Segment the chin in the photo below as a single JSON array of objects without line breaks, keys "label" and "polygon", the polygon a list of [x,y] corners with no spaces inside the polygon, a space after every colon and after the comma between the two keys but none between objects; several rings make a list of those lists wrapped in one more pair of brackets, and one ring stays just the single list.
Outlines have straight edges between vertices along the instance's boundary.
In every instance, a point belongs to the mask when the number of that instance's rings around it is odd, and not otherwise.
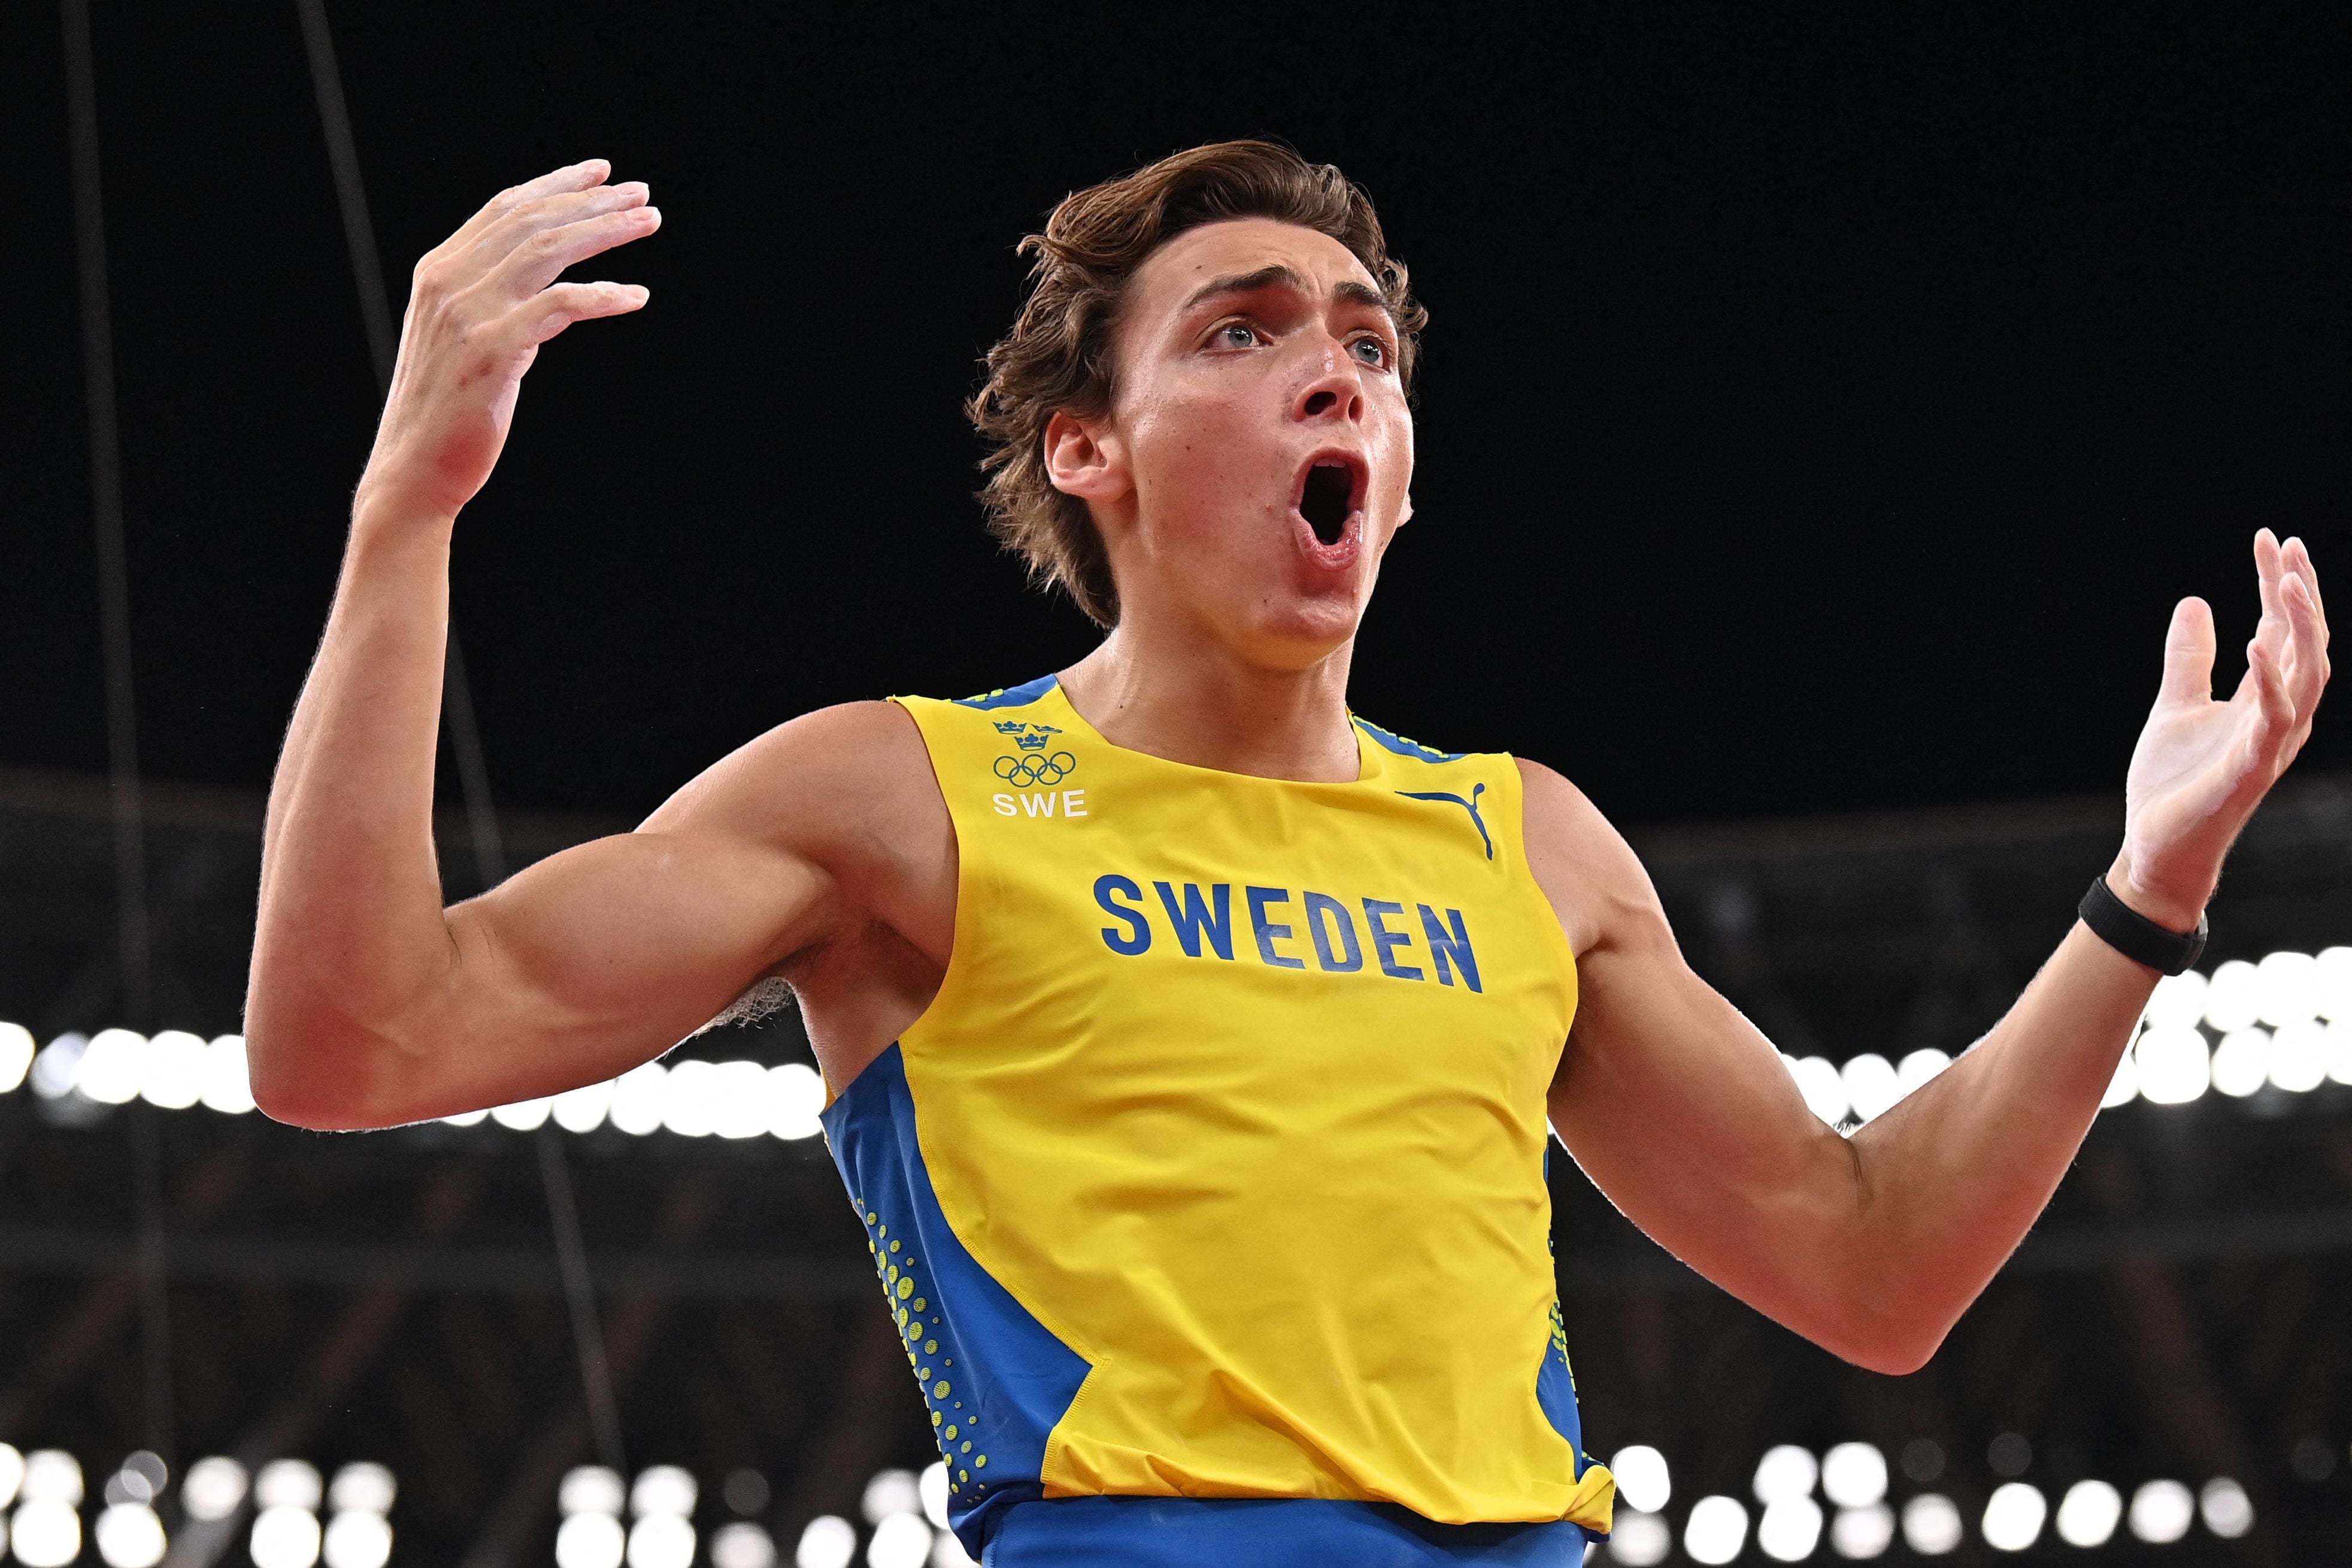
[{"label": "chin", "polygon": [[1360,627],[1365,602],[1358,594],[1327,593],[1311,596],[1295,595],[1260,605],[1247,635],[1254,661],[1271,668],[1305,671],[1349,645]]}]

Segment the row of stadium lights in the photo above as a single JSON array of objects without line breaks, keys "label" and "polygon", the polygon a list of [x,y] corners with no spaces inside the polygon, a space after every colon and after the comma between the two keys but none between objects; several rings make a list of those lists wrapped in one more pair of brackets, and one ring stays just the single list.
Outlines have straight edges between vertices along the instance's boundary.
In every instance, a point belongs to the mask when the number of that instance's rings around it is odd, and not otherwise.
[{"label": "row of stadium lights", "polygon": [[[2256,963],[2236,960],[2160,981],[2101,1104],[2109,1109],[2139,1098],[2160,1105],[2187,1103],[2211,1090],[2241,1099],[2268,1087],[2305,1093],[2327,1081],[2352,1085],[2352,947],[2337,946],[2315,956],[2279,951]],[[815,1071],[805,1065],[686,1060],[646,1063],[617,1078],[550,1096],[444,1117],[453,1126],[492,1121],[513,1131],[530,1132],[551,1121],[569,1132],[587,1134],[606,1124],[637,1136],[666,1129],[679,1135],[801,1140],[819,1134],[825,1089]],[[201,1104],[231,1115],[252,1110],[243,1038],[231,1034],[210,1040],[173,1030],[148,1037],[123,1029],[61,1035],[39,1050],[23,1026],[0,1022],[0,1093],[26,1082],[37,1096],[119,1105],[138,1099],[175,1111]],[[1951,1064],[1948,1053],[1928,1047],[1895,1061],[1867,1052],[1839,1067],[1822,1057],[1786,1058],[1809,1108],[1832,1126],[1870,1122]]]},{"label": "row of stadium lights", "polygon": [[[824,1094],[822,1079],[801,1062],[771,1067],[746,1061],[683,1061],[644,1064],[619,1077],[555,1095],[441,1118],[451,1125],[472,1126],[488,1120],[518,1132],[530,1132],[550,1122],[570,1132],[587,1134],[606,1124],[637,1136],[665,1129],[676,1134],[739,1140],[768,1136],[793,1142],[818,1134]],[[61,1035],[37,1051],[30,1032],[16,1023],[0,1022],[0,1094],[26,1086],[40,1099],[117,1106],[139,1100],[172,1111],[201,1105],[232,1116],[253,1111],[244,1040],[231,1033],[208,1040],[186,1031],[163,1030],[151,1038],[122,1028]]]},{"label": "row of stadium lights", "polygon": [[[250,1500],[255,1510],[246,1543],[255,1568],[386,1568],[394,1544],[388,1518],[397,1490],[391,1471],[371,1461],[344,1465],[328,1485],[314,1466],[295,1458],[274,1460],[251,1476],[236,1459],[215,1456],[197,1460],[179,1484],[178,1508],[186,1520],[209,1522],[230,1519]],[[133,1452],[104,1480],[99,1500],[87,1499],[84,1469],[72,1454],[53,1448],[24,1453],[0,1443],[0,1556],[29,1568],[64,1568],[84,1558],[86,1500],[100,1503],[86,1533],[105,1568],[157,1568],[170,1545],[160,1504],[171,1483],[164,1461],[149,1451]],[[563,1568],[692,1568],[699,1542],[692,1520],[700,1492],[694,1476],[681,1468],[658,1464],[640,1471],[630,1485],[603,1466],[575,1468],[561,1483],[554,1560]],[[866,1531],[837,1515],[820,1516],[804,1526],[795,1547],[793,1568],[853,1568],[862,1539],[866,1568],[973,1568],[947,1525],[948,1484],[944,1466],[934,1462],[924,1473],[888,1469],[871,1478],[861,1499]],[[776,1542],[761,1525],[740,1519],[712,1531],[707,1546],[709,1568],[781,1568]],[[767,1501],[765,1480],[749,1470],[730,1478],[723,1492],[737,1511],[760,1511]]]},{"label": "row of stadium lights", "polygon": [[[397,1490],[391,1471],[369,1461],[344,1465],[327,1486],[316,1468],[300,1459],[276,1459],[251,1477],[237,1461],[215,1455],[194,1464],[180,1486],[179,1509],[190,1521],[220,1521],[253,1501],[247,1554],[256,1568],[385,1568],[394,1544],[387,1518]],[[1773,1561],[1795,1563],[1814,1555],[1825,1531],[1834,1553],[1849,1560],[1877,1559],[1898,1533],[1916,1554],[1943,1556],[1961,1546],[1967,1531],[1958,1505],[1944,1493],[1922,1492],[1892,1511],[1886,1456],[1869,1443],[1843,1442],[1820,1457],[1791,1444],[1768,1450],[1753,1477],[1756,1547]],[[2126,1500],[2114,1485],[2092,1479],[2073,1483],[2053,1512],[2042,1490],[2013,1479],[1991,1492],[1978,1527],[1984,1544],[2011,1553],[2034,1547],[2049,1524],[2068,1546],[2103,1548],[2123,1526],[2141,1543],[2179,1542],[2200,1517],[2211,1535],[2236,1540],[2252,1528],[2253,1509],[2238,1481],[2215,1477],[2195,1493],[2177,1479],[2148,1480]],[[687,1469],[660,1464],[640,1471],[630,1485],[606,1467],[578,1467],[562,1479],[553,1556],[558,1568],[686,1568],[696,1563],[698,1483]],[[0,1552],[30,1568],[63,1568],[81,1558],[85,1472],[74,1456],[55,1448],[25,1454],[0,1443]],[[870,1479],[862,1497],[866,1568],[971,1568],[971,1560],[948,1527],[946,1469],[936,1461],[922,1472],[887,1469]],[[155,1454],[132,1453],[106,1480],[89,1536],[106,1568],[156,1568],[169,1542],[156,1504],[168,1488],[168,1469]],[[1612,1457],[1619,1505],[1608,1555],[1629,1568],[1649,1568],[1671,1553],[1674,1536],[1664,1514],[1673,1491],[1669,1464],[1656,1448],[1634,1444]],[[1733,1563],[1748,1546],[1749,1511],[1739,1500],[1717,1493],[1696,1500],[1683,1521],[1684,1554],[1709,1567]],[[793,1568],[855,1568],[862,1533],[849,1520],[828,1514],[807,1522],[794,1547]],[[714,1531],[708,1544],[710,1568],[781,1568],[776,1541],[759,1524],[739,1519]],[[765,1508],[766,1484],[753,1472],[739,1472],[723,1489],[731,1507],[747,1513]],[[1995,1468],[2013,1476],[2031,1461],[2025,1440],[2006,1434],[1992,1446]]]},{"label": "row of stadium lights", "polygon": [[[2337,946],[2318,955],[2276,952],[2255,963],[2235,960],[2160,981],[2101,1104],[2110,1109],[2140,1098],[2159,1105],[2187,1103],[2212,1091],[2241,1099],[2268,1087],[2305,1093],[2330,1081],[2352,1085],[2352,947]],[[825,1094],[821,1078],[807,1065],[685,1060],[645,1064],[617,1078],[551,1096],[445,1117],[454,1126],[490,1122],[523,1133],[549,1123],[584,1134],[606,1124],[637,1136],[666,1129],[679,1135],[801,1140],[818,1134]],[[0,1021],[0,1093],[26,1083],[39,1097],[118,1105],[138,1099],[174,1111],[200,1104],[231,1115],[252,1111],[243,1039],[232,1033],[210,1040],[172,1030],[149,1038],[122,1029],[61,1035],[39,1050],[23,1026]],[[1928,1047],[1895,1061],[1867,1052],[1840,1066],[1820,1057],[1785,1058],[1809,1108],[1830,1125],[1868,1123],[1949,1066],[1952,1057]]]},{"label": "row of stadium lights", "polygon": [[[559,1490],[560,1523],[553,1548],[559,1568],[691,1568],[698,1542],[692,1520],[698,1491],[694,1477],[677,1467],[656,1466],[641,1471],[626,1488],[615,1470],[589,1465],[569,1471]],[[919,1475],[906,1469],[885,1469],[869,1479],[862,1499],[866,1568],[972,1568],[972,1563],[947,1525],[948,1483],[944,1465],[936,1462]],[[793,1549],[793,1568],[853,1568],[862,1535],[856,1524],[837,1515],[821,1515],[805,1524]],[[712,1568],[781,1568],[775,1539],[761,1524],[740,1520],[720,1526],[709,1538],[708,1560]]]},{"label": "row of stadium lights", "polygon": [[[2276,952],[2255,963],[2234,959],[2218,966],[2210,977],[2195,970],[2160,980],[2101,1103],[2106,1110],[2140,1099],[2158,1104],[2183,1104],[2210,1091],[2242,1099],[2270,1087],[2294,1093],[2309,1092],[2328,1081],[2352,1085],[2352,947],[2336,946],[2318,955]],[[1895,1062],[1868,1052],[1839,1067],[1822,1057],[1784,1058],[1809,1108],[1831,1126],[1870,1122],[1950,1065],[1950,1055],[1932,1048],[1915,1051]]]},{"label": "row of stadium lights", "polygon": [[[1898,1531],[1911,1552],[1937,1557],[1958,1550],[1967,1535],[1965,1519],[1951,1497],[1932,1491],[1913,1496],[1897,1513],[1887,1504],[1888,1471],[1885,1454],[1870,1444],[1849,1441],[1818,1458],[1800,1446],[1776,1446],[1760,1461],[1751,1486],[1761,1513],[1755,1521],[1755,1544],[1768,1559],[1793,1563],[1812,1556],[1826,1531],[1833,1552],[1848,1560],[1874,1560],[1888,1551]],[[1983,1543],[2004,1552],[2021,1552],[2037,1544],[2048,1525],[2065,1544],[2084,1549],[2105,1547],[2122,1525],[2140,1542],[2166,1545],[2182,1540],[2199,1517],[2212,1535],[2235,1540],[2252,1528],[2253,1511],[2243,1488],[2233,1479],[2215,1477],[2196,1494],[2177,1479],[2156,1479],[2138,1486],[2127,1502],[2116,1487],[2097,1479],[2076,1481],[2064,1492],[2053,1517],[2046,1494],[2027,1481],[2009,1480],[1992,1491],[1978,1526]],[[1669,1556],[1674,1535],[1663,1513],[1673,1490],[1667,1463],[1657,1448],[1636,1445],[1619,1451],[1609,1465],[1617,1480],[1619,1506],[1607,1553],[1628,1568],[1648,1568]],[[1738,1499],[1718,1494],[1697,1499],[1685,1516],[1681,1546],[1687,1559],[1710,1567],[1735,1562],[1748,1544],[1749,1510]],[[2031,1453],[2013,1434],[2000,1440]],[[1836,1512],[1826,1516],[1815,1486]]]},{"label": "row of stadium lights", "polygon": [[[251,1499],[256,1510],[247,1539],[250,1562],[261,1568],[383,1568],[392,1552],[392,1532],[387,1518],[397,1490],[391,1471],[368,1461],[344,1465],[328,1486],[316,1468],[298,1458],[275,1459],[252,1476],[235,1459],[215,1455],[193,1465],[179,1486],[179,1510],[189,1521],[226,1521]],[[10,1555],[26,1568],[63,1568],[82,1559],[85,1476],[78,1458],[60,1449],[24,1452],[0,1442],[0,1559]],[[143,1450],[130,1455],[103,1483],[89,1534],[105,1568],[154,1568],[164,1558],[169,1536],[156,1506],[170,1483],[169,1470],[159,1456]],[[323,1500],[331,1514],[322,1530],[319,1512]]]}]

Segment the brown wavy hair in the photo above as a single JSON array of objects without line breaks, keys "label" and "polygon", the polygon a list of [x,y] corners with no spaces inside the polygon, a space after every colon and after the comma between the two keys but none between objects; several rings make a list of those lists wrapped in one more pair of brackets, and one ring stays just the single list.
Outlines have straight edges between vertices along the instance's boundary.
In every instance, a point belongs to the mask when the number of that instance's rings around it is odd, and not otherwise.
[{"label": "brown wavy hair", "polygon": [[1024,237],[1018,253],[1033,257],[1029,294],[1011,330],[985,356],[986,381],[967,404],[967,413],[991,448],[981,465],[986,479],[980,492],[993,536],[1029,564],[1034,580],[1065,589],[1086,614],[1107,629],[1118,619],[1118,595],[1104,545],[1085,502],[1055,488],[1045,466],[1043,437],[1056,411],[1091,419],[1109,411],[1116,389],[1111,341],[1127,281],[1153,249],[1189,228],[1232,218],[1267,217],[1317,230],[1346,245],[1376,283],[1398,327],[1400,382],[1409,392],[1426,313],[1410,293],[1406,266],[1390,255],[1370,199],[1331,164],[1312,164],[1286,146],[1245,139],[1183,151],[1121,177],[1070,194],[1055,207],[1043,232]]}]

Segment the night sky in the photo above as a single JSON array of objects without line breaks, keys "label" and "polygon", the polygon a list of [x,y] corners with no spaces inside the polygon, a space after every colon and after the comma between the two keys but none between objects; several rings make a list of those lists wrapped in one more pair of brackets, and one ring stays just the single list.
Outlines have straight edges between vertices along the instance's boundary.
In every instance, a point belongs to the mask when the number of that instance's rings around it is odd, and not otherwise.
[{"label": "night sky", "polygon": [[[429,5],[330,5],[389,278],[504,184],[592,154],[652,184],[664,230],[593,269],[653,287],[643,316],[576,328],[541,354],[499,472],[459,525],[455,592],[500,804],[636,815],[726,749],[812,706],[904,690],[959,695],[1058,668],[1092,642],[1078,614],[1034,592],[982,533],[961,401],[1021,292],[1013,244],[1063,193],[1196,141],[1270,133],[1364,183],[1429,308],[1414,520],[1391,553],[1360,653],[1352,700],[1370,718],[1448,748],[1510,748],[1559,766],[1624,822],[1717,819],[2115,790],[2153,688],[2170,601],[2201,591],[2219,609],[2228,683],[2255,614],[2247,537],[2263,523],[2308,537],[2339,607],[2352,604],[2347,238],[2352,238],[2352,50],[2340,7],[1684,7],[1533,11],[1262,6],[1234,14],[990,8],[951,33],[932,10],[855,6],[863,32],[789,6]],[[153,778],[261,787],[323,618],[376,397],[294,7],[98,5],[96,41],[144,772]],[[0,7],[0,142],[12,175],[0,342],[0,765],[97,771],[105,747],[62,62],[53,6]],[[2352,767],[2352,728],[2326,714],[2304,767]]]}]

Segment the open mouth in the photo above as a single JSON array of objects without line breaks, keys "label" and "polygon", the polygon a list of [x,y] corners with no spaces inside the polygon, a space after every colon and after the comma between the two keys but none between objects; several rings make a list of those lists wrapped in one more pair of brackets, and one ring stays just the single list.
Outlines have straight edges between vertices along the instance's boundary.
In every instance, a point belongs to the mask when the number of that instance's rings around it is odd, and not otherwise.
[{"label": "open mouth", "polygon": [[1338,459],[1316,460],[1306,474],[1297,508],[1319,542],[1327,546],[1337,545],[1345,535],[1349,519],[1355,514],[1359,473],[1354,465]]}]

